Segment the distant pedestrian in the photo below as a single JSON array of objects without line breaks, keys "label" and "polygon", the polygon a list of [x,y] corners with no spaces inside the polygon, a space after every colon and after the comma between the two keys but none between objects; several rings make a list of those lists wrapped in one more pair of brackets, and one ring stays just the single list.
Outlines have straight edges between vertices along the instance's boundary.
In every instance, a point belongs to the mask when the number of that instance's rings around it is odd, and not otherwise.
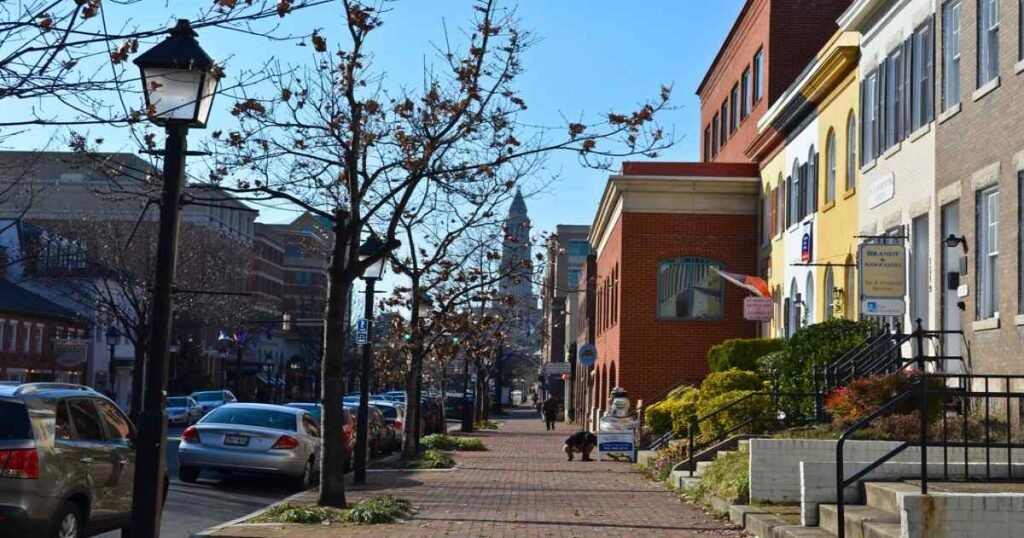
[{"label": "distant pedestrian", "polygon": [[584,430],[576,433],[566,439],[564,449],[569,461],[573,461],[573,455],[578,452],[582,454],[582,461],[592,461],[590,455],[597,443],[597,438],[593,433]]},{"label": "distant pedestrian", "polygon": [[543,403],[542,408],[543,416],[547,430],[554,430],[556,418],[559,406],[558,401],[553,398],[550,395]]}]

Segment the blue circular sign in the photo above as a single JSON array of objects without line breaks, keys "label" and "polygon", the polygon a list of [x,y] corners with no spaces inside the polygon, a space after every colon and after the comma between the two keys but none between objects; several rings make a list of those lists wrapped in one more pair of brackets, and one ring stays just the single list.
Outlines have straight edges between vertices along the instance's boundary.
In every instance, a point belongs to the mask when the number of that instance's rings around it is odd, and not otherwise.
[{"label": "blue circular sign", "polygon": [[590,367],[596,363],[597,357],[597,350],[595,346],[591,344],[585,344],[579,348],[577,355],[577,359],[583,366]]}]

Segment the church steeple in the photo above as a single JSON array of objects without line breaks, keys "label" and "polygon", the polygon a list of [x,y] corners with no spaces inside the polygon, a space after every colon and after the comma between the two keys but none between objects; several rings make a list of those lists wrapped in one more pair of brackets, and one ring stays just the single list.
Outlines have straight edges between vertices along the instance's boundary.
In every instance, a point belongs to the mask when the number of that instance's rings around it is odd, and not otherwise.
[{"label": "church steeple", "polygon": [[501,261],[502,279],[499,287],[501,295],[514,297],[517,305],[534,307],[536,301],[533,294],[532,280],[533,276],[533,266],[531,256],[530,232],[531,224],[528,214],[526,204],[520,189],[518,188],[510,206],[504,225],[504,236]]}]

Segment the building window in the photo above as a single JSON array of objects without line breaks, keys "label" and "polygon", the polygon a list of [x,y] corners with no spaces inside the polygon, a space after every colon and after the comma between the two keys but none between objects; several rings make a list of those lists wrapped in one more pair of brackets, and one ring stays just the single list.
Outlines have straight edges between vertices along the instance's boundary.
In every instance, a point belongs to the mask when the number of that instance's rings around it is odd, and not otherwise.
[{"label": "building window", "polygon": [[[786,189],[787,193],[786,208],[786,225],[784,229],[792,225],[795,221],[796,214],[799,210],[796,202],[797,196],[797,192],[799,185],[794,183],[798,179],[793,175],[789,175],[786,180]],[[796,174],[795,166],[793,173]]]},{"label": "building window", "polygon": [[999,70],[998,64],[999,52],[999,0],[979,0],[978,5],[978,75],[977,86],[980,87],[997,77]]},{"label": "building window", "polygon": [[836,187],[837,157],[835,130],[830,129],[827,136],[826,145],[826,182],[825,199],[826,203],[835,201]]},{"label": "building window", "polygon": [[808,154],[808,161],[804,166],[804,175],[807,193],[805,201],[805,210],[804,215],[805,217],[816,212],[818,207],[818,155],[814,146],[812,144]]},{"label": "building window", "polygon": [[1018,60],[1024,60],[1024,0],[1018,0]]},{"label": "building window", "polygon": [[826,267],[824,280],[822,298],[823,296],[823,317],[826,321],[833,319],[835,305],[833,300],[834,288],[834,277],[832,265],[828,264]]},{"label": "building window", "polygon": [[753,103],[759,102],[763,94],[762,88],[763,84],[763,48],[760,48],[755,54],[753,61]]},{"label": "building window", "polygon": [[724,268],[721,263],[710,259],[691,257],[682,257],[659,262],[658,293],[658,318],[663,319],[705,320],[722,318],[723,283],[718,271]]},{"label": "building window", "polygon": [[846,257],[846,266],[844,270],[845,274],[845,287],[844,291],[845,305],[845,309],[844,314],[847,319],[852,320],[856,319],[856,309],[859,303],[858,296],[856,292],[856,276],[854,268],[855,264],[852,256]]},{"label": "building window", "polygon": [[37,324],[36,328],[34,342],[35,340],[35,351],[38,355],[42,353],[42,349],[43,335],[45,329],[45,325]]},{"label": "building window", "polygon": [[737,82],[732,88],[730,95],[731,102],[730,117],[730,133],[734,132],[737,129],[739,116],[740,104],[739,86]]},{"label": "building window", "polygon": [[960,68],[961,46],[961,0],[952,0],[944,3],[942,12],[943,22],[943,111],[960,102]]},{"label": "building window", "polygon": [[720,110],[721,121],[720,134],[720,147],[723,149],[728,139],[728,118],[729,116],[728,99],[722,103]]},{"label": "building window", "polygon": [[[1018,248],[1018,313],[1024,314],[1024,233],[1018,232],[1019,241]],[[1024,170],[1018,173],[1018,230],[1024,230]]]},{"label": "building window", "polygon": [[711,129],[710,125],[705,128],[704,133],[704,137],[703,158],[705,162],[710,162],[711,158]]},{"label": "building window", "polygon": [[763,188],[762,195],[761,209],[762,213],[761,218],[761,238],[762,244],[767,244],[771,236],[771,231],[773,212],[773,207],[771,197],[771,191],[770,186],[766,184]]},{"label": "building window", "polygon": [[780,171],[777,182],[778,185],[776,197],[778,206],[777,211],[776,229],[778,234],[779,233],[786,229],[786,216],[787,186]]},{"label": "building window", "polygon": [[856,184],[857,163],[856,150],[857,146],[856,141],[856,119],[852,110],[848,117],[846,133],[847,138],[846,143],[846,171],[845,186],[847,191],[852,190]]},{"label": "building window", "polygon": [[792,219],[789,223],[790,226],[800,222],[804,216],[803,211],[805,207],[806,187],[806,182],[803,176],[805,169],[799,165],[798,161],[794,161],[792,172],[793,182],[790,199],[790,203],[793,207],[790,212]]},{"label": "building window", "polygon": [[31,324],[25,322],[23,340],[22,345],[23,351],[26,355],[31,352],[31,345],[32,329]]},{"label": "building window", "polygon": [[586,256],[590,254],[590,247],[588,242],[584,240],[570,240],[568,243],[567,252],[568,256],[581,257]]},{"label": "building window", "polygon": [[718,152],[719,126],[719,115],[717,114],[713,117],[712,124],[712,147],[711,151],[712,157],[716,156]]},{"label": "building window", "polygon": [[741,80],[741,103],[740,114],[741,119],[745,119],[749,113],[750,109],[750,68],[748,67],[743,72]]},{"label": "building window", "polygon": [[986,319],[996,317],[998,313],[998,275],[997,271],[998,253],[998,188],[991,188],[977,193],[976,208],[976,237],[977,247],[976,251],[977,281],[976,319]]},{"label": "building window", "polygon": [[863,82],[862,94],[862,108],[863,114],[861,144],[861,165],[867,164],[875,159],[878,112],[877,88],[878,72],[874,71],[869,73]]},{"label": "building window", "polygon": [[581,273],[581,269],[575,268],[568,270],[568,289],[571,291],[576,291],[578,288],[579,280]]},{"label": "building window", "polygon": [[934,102],[934,86],[932,82],[934,49],[933,40],[933,25],[930,18],[929,21],[918,28],[913,35],[912,90],[913,105],[912,112],[912,132],[931,122],[933,118]]},{"label": "building window", "polygon": [[882,151],[892,147],[902,139],[902,132],[904,80],[904,57],[902,47],[898,47],[889,57],[886,64],[884,83],[885,98],[884,117],[884,138]]}]

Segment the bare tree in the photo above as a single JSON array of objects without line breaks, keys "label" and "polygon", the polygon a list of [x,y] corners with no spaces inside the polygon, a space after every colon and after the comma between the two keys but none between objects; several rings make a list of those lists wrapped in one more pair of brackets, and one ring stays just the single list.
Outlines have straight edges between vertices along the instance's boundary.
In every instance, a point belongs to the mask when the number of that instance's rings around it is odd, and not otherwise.
[{"label": "bare tree", "polygon": [[573,151],[588,165],[609,166],[612,158],[654,153],[670,143],[653,121],[658,111],[668,106],[669,88],[631,113],[609,113],[592,122],[570,121],[550,130],[522,126],[517,117],[526,107],[515,86],[522,69],[521,56],[534,39],[521,29],[514,10],[500,8],[495,0],[472,1],[473,18],[459,47],[446,35],[446,45],[438,48],[437,68],[426,70],[422,88],[389,87],[385,74],[373,71],[369,40],[386,15],[381,6],[355,0],[342,0],[347,21],[341,34],[320,33],[312,39],[317,56],[312,67],[297,70],[272,66],[268,74],[277,86],[271,95],[248,95],[235,106],[242,128],[221,135],[219,163],[212,172],[214,178],[236,182],[238,189],[256,197],[284,199],[330,220],[334,224],[335,244],[330,271],[323,368],[324,437],[319,502],[325,505],[344,506],[339,436],[331,434],[340,430],[342,374],[338,360],[343,349],[350,287],[368,263],[388,254],[383,251],[362,262],[357,255],[361,232],[376,230],[391,250],[397,245],[402,216],[423,202],[421,184],[430,183],[441,193],[484,181],[522,162],[556,151]]}]

